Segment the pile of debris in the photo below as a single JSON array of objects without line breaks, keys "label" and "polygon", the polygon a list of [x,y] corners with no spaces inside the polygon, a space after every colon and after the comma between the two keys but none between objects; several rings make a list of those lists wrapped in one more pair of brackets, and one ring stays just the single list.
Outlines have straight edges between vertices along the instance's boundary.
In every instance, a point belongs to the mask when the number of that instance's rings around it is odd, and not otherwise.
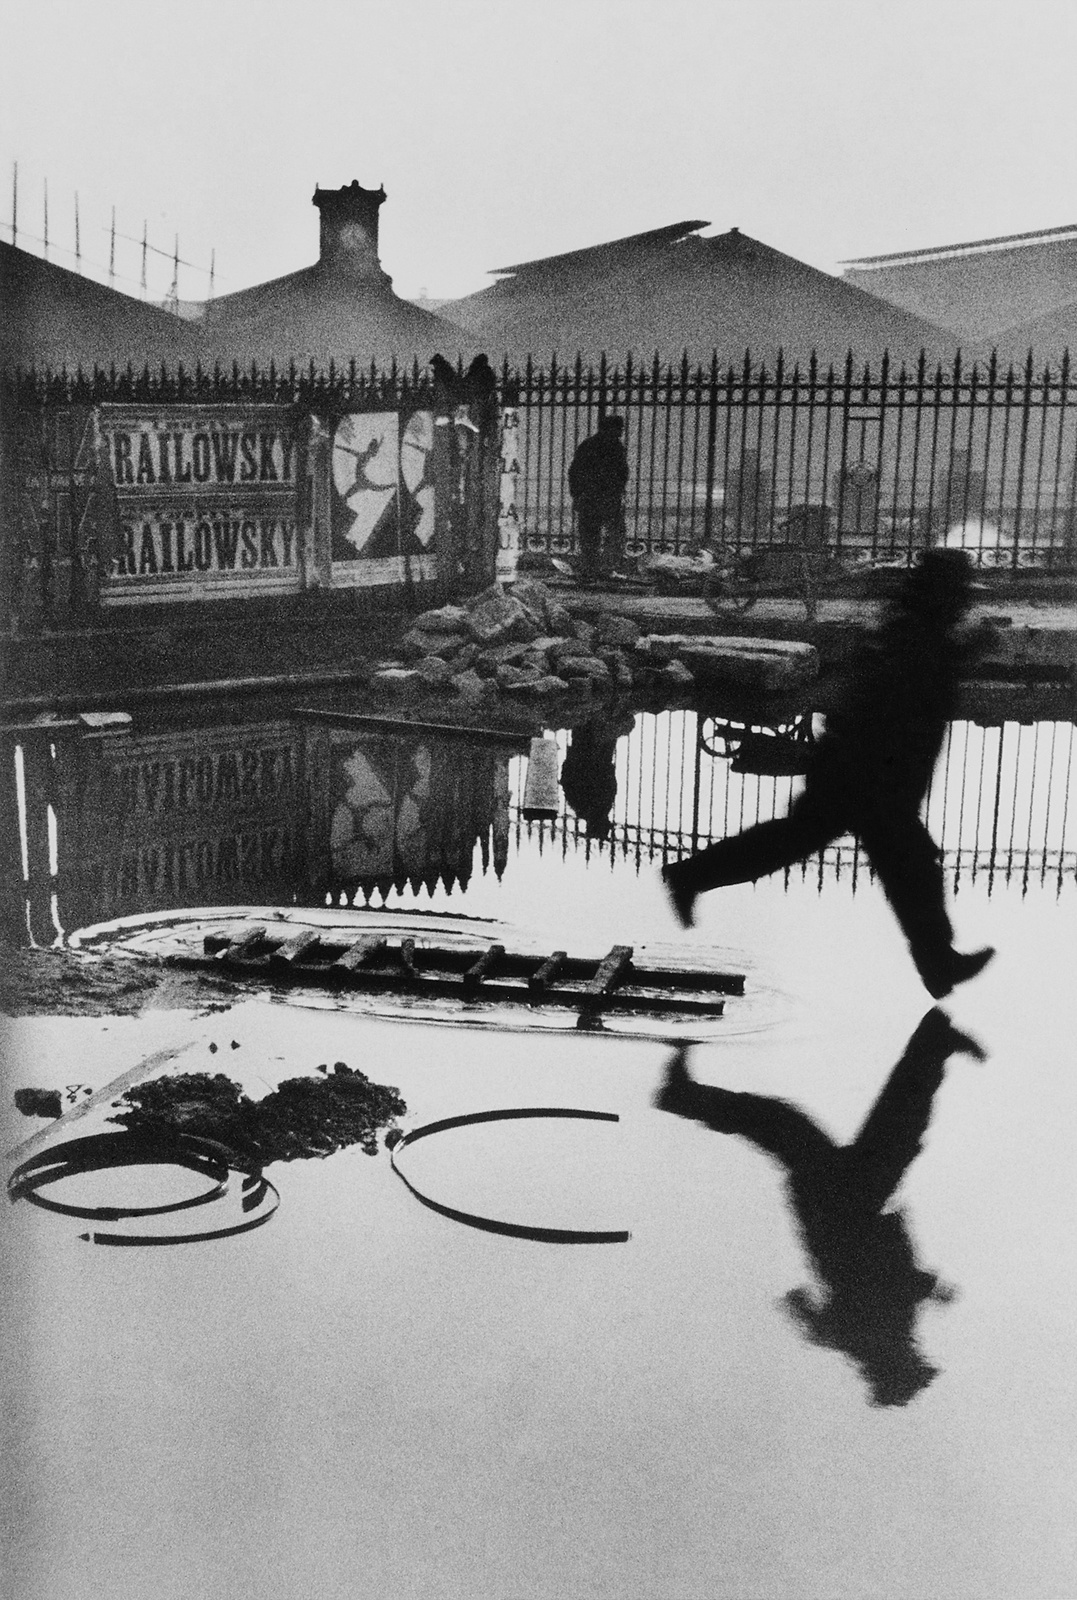
[{"label": "pile of debris", "polygon": [[164,1076],[128,1089],[122,1098],[125,1109],[108,1119],[133,1131],[154,1133],[179,1132],[213,1139],[240,1152],[253,1149],[261,1163],[323,1157],[356,1143],[368,1156],[376,1153],[378,1132],[407,1111],[396,1089],[372,1082],[363,1073],[337,1061],[331,1073],[321,1066],[322,1078],[301,1077],[283,1081],[275,1091],[257,1102],[249,1099],[238,1084],[222,1074],[199,1073]]},{"label": "pile of debris", "polygon": [[380,663],[370,679],[373,688],[397,696],[441,691],[475,703],[504,695],[545,700],[566,695],[651,693],[665,700],[692,693],[697,683],[729,682],[763,688],[785,688],[816,676],[819,661],[812,646],[743,639],[723,640],[643,635],[634,619],[614,612],[601,612],[593,622],[573,617],[552,591],[538,580],[523,578],[508,592],[497,583],[461,605],[447,605],[418,616],[400,642],[398,659]]}]

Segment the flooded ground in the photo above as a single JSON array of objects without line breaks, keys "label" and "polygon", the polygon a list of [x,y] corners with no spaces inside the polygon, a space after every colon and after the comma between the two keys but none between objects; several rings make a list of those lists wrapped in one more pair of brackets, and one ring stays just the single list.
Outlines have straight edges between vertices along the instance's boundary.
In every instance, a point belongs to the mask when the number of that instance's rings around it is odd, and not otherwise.
[{"label": "flooded ground", "polygon": [[[336,1060],[400,1091],[406,1128],[497,1108],[568,1107],[616,1114],[617,1122],[526,1120],[459,1127],[399,1151],[400,1169],[419,1190],[460,1213],[553,1229],[628,1232],[625,1242],[565,1246],[489,1234],[423,1207],[391,1170],[386,1150],[272,1164],[281,1205],[266,1225],[241,1236],[173,1249],[107,1249],[79,1239],[87,1224],[16,1203],[4,1233],[14,1354],[6,1374],[16,1433],[14,1595],[201,1600],[206,1593],[562,1600],[562,1596],[1022,1600],[1071,1594],[1075,1579],[1074,1192],[1073,972],[1077,845],[1072,723],[953,727],[927,811],[944,851],[959,945],[996,944],[997,960],[945,1008],[988,1058],[955,1052],[885,1104],[900,1249],[939,1285],[901,1323],[895,1282],[872,1279],[885,1247],[861,1251],[861,1310],[874,1339],[813,1342],[789,1292],[819,1284],[819,1227],[777,1160],[744,1130],[719,1133],[675,1109],[668,1045],[657,1040],[437,1026],[358,1014],[343,996],[282,999],[216,985],[190,992],[158,968],[113,1013],[21,1016],[7,1026],[0,1131],[9,1152],[48,1125],[15,1114],[13,1088],[101,1088],[157,1052],[183,1051],[161,1070],[228,1074],[254,1099]],[[396,738],[296,723],[282,710],[243,722],[219,717],[20,748],[7,805],[5,923],[10,937],[47,946],[90,924],[186,905],[392,908],[489,917],[556,947],[663,941],[707,952],[746,977],[744,1000],[686,1056],[701,1084],[791,1103],[837,1145],[851,1141],[931,1008],[879,889],[849,841],[785,878],[708,895],[691,934],[677,929],[657,879],[662,859],[784,808],[799,779],[734,768],[782,766],[795,730],[788,726],[779,760],[730,723],[677,711],[593,730],[589,777],[545,824],[521,817],[525,762],[519,748]],[[66,1179],[68,1199],[86,1206],[162,1203],[161,1170]],[[911,1394],[878,1382],[913,1351],[919,1378]],[[826,1245],[857,1257],[841,1212]],[[71,1126],[72,1135],[105,1130],[106,1106]],[[171,1175],[171,1194],[198,1188],[190,1174]]]}]

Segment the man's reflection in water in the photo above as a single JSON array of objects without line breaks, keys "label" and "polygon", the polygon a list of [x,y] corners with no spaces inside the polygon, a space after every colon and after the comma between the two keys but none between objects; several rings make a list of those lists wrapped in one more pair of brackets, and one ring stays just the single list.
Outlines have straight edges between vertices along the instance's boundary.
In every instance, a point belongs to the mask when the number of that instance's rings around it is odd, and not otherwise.
[{"label": "man's reflection in water", "polygon": [[983,1061],[985,1053],[973,1039],[954,1028],[945,1013],[936,1007],[922,1019],[854,1141],[840,1147],[802,1111],[783,1100],[698,1084],[688,1073],[686,1046],[674,1051],[656,1106],[702,1123],[715,1131],[746,1137],[785,1167],[788,1197],[805,1247],[822,1287],[820,1295],[801,1287],[784,1296],[785,1306],[811,1342],[849,1354],[870,1386],[873,1405],[905,1405],[938,1374],[922,1357],[915,1338],[916,1317],[923,1302],[951,1300],[953,1292],[918,1264],[902,1211],[884,1209],[921,1146],[948,1057],[958,1052]]},{"label": "man's reflection in water", "polygon": [[560,783],[568,805],[585,822],[587,838],[603,840],[609,836],[614,804],[617,792],[616,749],[619,739],[634,728],[634,717],[630,716],[582,724],[572,729],[569,748],[561,768]]}]

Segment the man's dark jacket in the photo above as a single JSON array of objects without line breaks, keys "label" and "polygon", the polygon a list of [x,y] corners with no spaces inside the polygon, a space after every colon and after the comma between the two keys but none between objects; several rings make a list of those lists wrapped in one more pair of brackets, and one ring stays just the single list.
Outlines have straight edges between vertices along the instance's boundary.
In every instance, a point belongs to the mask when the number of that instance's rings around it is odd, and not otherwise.
[{"label": "man's dark jacket", "polygon": [[617,508],[629,476],[627,456],[618,434],[611,430],[601,430],[583,441],[576,451],[569,468],[568,479],[571,496],[576,505],[598,509]]}]

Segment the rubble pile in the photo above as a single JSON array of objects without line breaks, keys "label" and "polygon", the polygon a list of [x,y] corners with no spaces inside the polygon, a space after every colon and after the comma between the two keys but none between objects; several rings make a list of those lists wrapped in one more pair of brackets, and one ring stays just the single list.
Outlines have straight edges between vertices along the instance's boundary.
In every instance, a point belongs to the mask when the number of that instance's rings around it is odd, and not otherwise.
[{"label": "rubble pile", "polygon": [[474,704],[503,696],[542,700],[568,695],[643,694],[669,699],[691,693],[697,683],[727,682],[782,689],[816,676],[819,661],[812,646],[743,639],[707,640],[643,634],[634,619],[611,611],[600,613],[594,621],[573,617],[551,590],[535,578],[517,580],[509,593],[497,583],[464,603],[431,610],[418,616],[400,642],[398,659],[380,663],[370,679],[372,687],[395,697],[441,692]]},{"label": "rubble pile", "polygon": [[418,616],[400,642],[398,660],[381,664],[372,677],[372,685],[397,694],[439,690],[476,702],[502,695],[544,699],[562,695],[645,689],[668,693],[693,687],[694,676],[661,641],[644,636],[632,618],[604,612],[594,622],[573,618],[552,592],[536,579],[521,579],[507,592],[497,583],[461,605],[447,605]]},{"label": "rubble pile", "polygon": [[337,1061],[330,1073],[320,1068],[324,1076],[288,1079],[262,1100],[250,1101],[237,1083],[222,1074],[193,1073],[164,1076],[133,1087],[122,1096],[125,1109],[108,1119],[137,1132],[179,1132],[212,1139],[240,1151],[253,1149],[262,1163],[326,1156],[356,1143],[368,1156],[376,1154],[378,1132],[407,1111],[396,1089],[370,1081],[363,1073]]}]

